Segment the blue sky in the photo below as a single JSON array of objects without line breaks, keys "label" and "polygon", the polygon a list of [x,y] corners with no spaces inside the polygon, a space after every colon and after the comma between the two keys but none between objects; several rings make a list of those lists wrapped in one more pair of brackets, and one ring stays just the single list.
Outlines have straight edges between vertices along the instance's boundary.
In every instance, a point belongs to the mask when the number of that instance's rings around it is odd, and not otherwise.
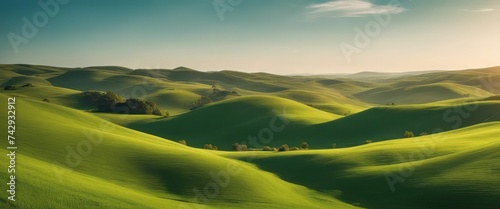
[{"label": "blue sky", "polygon": [[[178,66],[185,66],[200,70],[232,70],[252,72],[268,72],[280,74],[309,73],[351,73],[363,71],[378,71],[395,72],[425,70],[465,69],[500,65],[498,57],[500,53],[500,28],[498,24],[500,17],[500,1],[494,0],[334,0],[164,0],[40,0],[50,6],[47,11],[37,1],[25,0],[5,0],[0,3],[0,63],[23,63],[75,67],[106,65],[115,65],[133,68],[174,68]],[[26,30],[31,23],[37,32]]]}]

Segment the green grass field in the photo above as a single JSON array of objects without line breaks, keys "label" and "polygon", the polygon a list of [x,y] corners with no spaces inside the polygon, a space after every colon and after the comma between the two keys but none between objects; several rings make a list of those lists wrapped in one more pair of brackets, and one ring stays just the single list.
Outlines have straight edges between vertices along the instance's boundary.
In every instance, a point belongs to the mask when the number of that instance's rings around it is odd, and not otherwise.
[{"label": "green grass field", "polygon": [[[495,80],[500,74],[499,68],[387,75],[363,74],[333,78],[306,76],[284,76],[261,73],[243,73],[231,71],[201,72],[186,68],[151,70],[135,70],[118,67],[94,67],[73,69],[45,66],[21,65],[0,65],[0,86],[16,85],[17,89],[0,91],[0,126],[7,127],[7,97],[16,97],[16,202],[8,201],[6,191],[0,200],[0,208],[280,208],[500,208],[500,101]],[[162,109],[172,113],[169,117],[92,112],[93,105],[84,100],[80,93],[87,90],[113,91],[125,98],[151,99]],[[211,93],[212,84],[230,91],[240,94],[190,111],[194,101]],[[276,147],[286,144],[297,148],[302,142],[308,142],[311,149],[281,152],[273,151],[231,151],[233,143],[247,144],[249,148]],[[9,180],[7,149],[2,149],[0,178],[5,184]],[[217,145],[219,151],[202,149],[204,144]],[[404,131],[412,131],[416,136],[404,139]],[[26,83],[32,83],[35,87],[19,87]],[[177,140],[187,140],[187,146],[180,144]],[[4,130],[0,135],[4,140],[8,136]]]}]

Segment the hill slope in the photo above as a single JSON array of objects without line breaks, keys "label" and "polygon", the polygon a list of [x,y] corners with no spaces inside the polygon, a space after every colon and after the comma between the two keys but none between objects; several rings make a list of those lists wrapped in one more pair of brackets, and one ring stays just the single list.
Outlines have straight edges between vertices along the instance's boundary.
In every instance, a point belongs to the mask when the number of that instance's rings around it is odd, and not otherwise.
[{"label": "hill slope", "polygon": [[[16,104],[17,112],[16,121],[19,125],[16,135],[18,149],[17,158],[18,164],[17,168],[19,200],[17,206],[23,208],[40,207],[55,202],[54,207],[92,208],[143,208],[172,208],[192,206],[202,202],[207,203],[207,208],[235,207],[244,208],[269,207],[286,208],[294,207],[321,208],[329,206],[346,207],[350,206],[326,195],[306,188],[286,182],[267,172],[260,171],[254,166],[215,155],[208,151],[198,150],[173,142],[111,124],[87,113],[40,101],[18,98]],[[227,171],[230,165],[230,171],[237,171],[218,187],[210,173]],[[5,199],[1,200],[2,209],[10,207]],[[197,197],[196,189],[213,198],[202,196]],[[0,173],[0,178],[7,179],[6,169]],[[7,161],[1,161],[0,166],[7,167]],[[6,100],[6,95],[0,94],[0,100]],[[6,112],[1,112],[0,117],[6,117]],[[6,109],[3,103],[1,108]]]},{"label": "hill slope", "polygon": [[[280,153],[268,153],[256,155],[251,162],[264,170],[275,173],[283,179],[295,183],[317,190],[338,194],[338,198],[344,201],[358,203],[361,207],[398,209],[402,208],[497,208],[500,203],[500,191],[496,188],[500,187],[500,142],[497,137],[500,132],[500,122],[490,122],[448,132],[409,139],[403,139],[380,142],[367,145],[342,149],[300,151]],[[228,153],[220,153],[226,157],[247,161],[253,153]]]},{"label": "hill slope", "polygon": [[[258,135],[261,131],[264,138],[272,138],[273,144],[281,143],[290,132],[309,125],[330,121],[342,117],[334,114],[321,111],[291,100],[276,97],[266,96],[245,96],[211,104],[188,113],[171,118],[159,120],[153,119],[126,125],[131,128],[167,138],[177,140],[186,139],[191,146],[200,147],[208,143],[216,145],[220,148],[227,150],[231,149],[231,145],[236,142],[244,142],[248,137]],[[284,129],[273,133],[264,133],[260,130],[268,129],[272,129]],[[296,143],[302,143],[299,139]],[[292,142],[294,139],[287,139]],[[118,123],[121,121],[114,121]]]}]

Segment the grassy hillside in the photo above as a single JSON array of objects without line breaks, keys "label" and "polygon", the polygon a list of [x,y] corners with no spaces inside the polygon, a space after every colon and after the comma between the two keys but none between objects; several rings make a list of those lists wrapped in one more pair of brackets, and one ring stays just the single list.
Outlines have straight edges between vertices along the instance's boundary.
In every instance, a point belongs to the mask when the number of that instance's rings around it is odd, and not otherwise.
[{"label": "grassy hillside", "polygon": [[[432,135],[410,139],[393,140],[345,149],[317,150],[258,154],[252,162],[261,169],[275,173],[284,180],[322,191],[339,194],[338,198],[344,201],[358,203],[361,207],[374,208],[497,208],[500,203],[500,192],[497,188],[500,184],[500,170],[498,166],[500,162],[500,142],[496,136],[500,133],[500,122],[491,122],[436,135]],[[245,161],[252,153],[223,153],[222,156],[238,159]],[[390,176],[391,183],[393,191],[385,177]]]},{"label": "grassy hillside", "polygon": [[[238,172],[224,188],[220,188],[218,195],[208,201],[208,208],[232,207],[249,208],[263,207],[284,208],[296,207],[309,208],[323,208],[329,206],[346,207],[350,206],[324,194],[286,182],[267,172],[260,171],[254,166],[215,155],[211,152],[193,149],[180,144],[111,124],[87,113],[52,104],[26,99],[19,98],[16,105],[18,112],[16,121],[20,124],[16,136],[19,149],[17,173],[19,181],[17,190],[22,193],[18,203],[20,208],[28,208],[46,204],[50,202],[56,202],[55,207],[70,206],[74,208],[86,208],[90,206],[104,208],[112,206],[118,208],[125,207],[168,208],[191,204],[195,195],[193,188],[203,188],[206,184],[214,182],[209,172],[225,171],[228,165],[236,166]],[[80,153],[81,162],[72,154],[68,157],[68,153]],[[1,199],[2,209],[8,206],[5,199]],[[6,173],[2,170],[1,178],[6,179]],[[6,161],[2,161],[0,166],[6,167]],[[6,96],[0,95],[0,100],[6,100]],[[86,133],[95,134],[88,139]],[[1,117],[6,117],[4,112]]]},{"label": "grassy hillside", "polygon": [[[174,69],[138,70],[112,66],[70,68],[21,65],[0,65],[0,86],[30,83],[36,86],[0,91],[0,109],[6,110],[7,95],[16,97],[17,185],[17,203],[11,203],[5,198],[0,198],[0,208],[272,208],[497,208],[500,204],[500,142],[497,137],[500,133],[499,67],[458,71],[399,73],[363,73],[339,76],[286,76],[263,73],[245,73],[232,71],[202,72],[184,67]],[[152,115],[130,115],[88,112],[93,107],[80,96],[83,90],[115,91],[125,98],[138,98],[154,101],[162,109],[174,115],[166,118]],[[288,144],[291,148],[305,141],[310,144],[311,150],[279,152],[268,151],[246,152],[216,151],[192,148],[212,144],[229,151],[234,142],[258,148]],[[228,91],[237,91],[239,95],[189,111],[194,100],[212,94],[212,85]],[[0,179],[8,179],[7,169],[1,169]],[[412,131],[416,137],[402,138],[405,131]],[[2,160],[0,166],[5,168],[9,162]],[[175,142],[186,139],[188,146]],[[6,111],[0,111],[0,117],[6,118]],[[7,126],[5,119],[0,121],[0,126]],[[365,139],[373,142],[365,145]],[[7,138],[4,131],[0,137]]]},{"label": "grassy hillside", "polygon": [[419,85],[394,89],[386,87],[377,88],[355,94],[356,97],[364,101],[377,104],[387,104],[391,103],[402,104],[420,104],[444,100],[467,97],[471,96],[476,97],[481,96],[481,97],[494,95],[492,93],[476,87],[462,85],[451,83],[438,83],[434,84]]},{"label": "grassy hillside", "polygon": [[[426,105],[414,105],[377,107],[345,117],[326,113],[298,103],[274,97],[248,96],[213,104],[204,108],[168,119],[150,119],[133,122],[116,119],[114,121],[128,127],[155,135],[176,140],[186,139],[191,146],[201,147],[206,143],[214,144],[227,151],[232,143],[244,141],[251,137],[256,137],[261,129],[269,128],[271,119],[277,115],[286,119],[288,122],[283,131],[273,134],[273,140],[268,145],[276,147],[286,143],[292,146],[297,146],[304,141],[308,141],[313,148],[330,148],[334,142],[339,147],[357,146],[363,144],[365,140],[379,141],[403,137],[405,131],[411,131],[417,136],[424,132],[429,134],[451,130],[491,121],[500,120],[500,101],[496,100],[486,101],[474,101],[470,102]],[[274,113],[273,109],[279,110],[278,114]],[[284,108],[287,113],[282,114]],[[268,135],[262,135],[264,139]]]},{"label": "grassy hillside", "polygon": [[[291,100],[268,96],[245,96],[211,104],[207,106],[176,117],[164,119],[150,119],[126,125],[131,128],[167,138],[177,140],[186,139],[190,146],[201,147],[207,143],[214,144],[223,149],[230,150],[232,143],[245,141],[248,137],[257,135],[261,129],[270,128],[270,122],[279,129],[286,122],[284,129],[278,133],[274,134],[274,140],[272,144],[277,144],[286,141],[284,137],[293,131],[303,127],[333,120],[342,117],[337,115],[321,111]],[[120,119],[114,121],[120,124]]]},{"label": "grassy hillside", "polygon": [[[500,122],[486,123],[436,135],[374,143],[369,145],[340,149],[300,151],[280,153],[266,152],[220,152],[197,150],[166,140],[108,123],[90,114],[53,104],[21,98],[17,103],[19,128],[16,133],[20,149],[18,156],[18,178],[23,180],[18,182],[18,191],[22,191],[18,207],[27,208],[43,205],[49,202],[56,202],[55,208],[69,206],[73,208],[101,207],[126,208],[136,207],[153,208],[179,207],[193,204],[193,188],[200,188],[213,181],[208,173],[225,170],[228,164],[240,166],[241,172],[214,198],[209,200],[208,208],[252,208],[261,207],[284,208],[347,208],[353,205],[371,208],[413,208],[468,207],[495,208],[499,199],[500,170],[494,169],[498,163],[500,145],[495,136],[499,134]],[[78,153],[78,143],[89,142],[92,146],[77,167],[67,163],[68,147]],[[393,193],[384,177],[388,172],[402,177],[405,181],[395,183]],[[94,146],[83,132],[101,130],[103,138]],[[410,166],[414,170],[404,177],[399,170],[404,166]],[[2,200],[3,208],[10,208],[9,204]],[[0,94],[0,99],[6,100],[6,96]],[[7,178],[3,171],[0,178]],[[2,161],[0,166],[5,166],[6,161]],[[77,162],[73,157],[70,162]]]},{"label": "grassy hillside", "polygon": [[[333,143],[340,147],[361,145],[366,140],[378,141],[403,137],[405,131],[411,131],[417,136],[426,131],[428,134],[456,129],[490,121],[496,121],[500,120],[500,103],[497,101],[489,101],[487,102],[476,102],[456,104],[443,106],[425,105],[420,105],[388,107],[378,107],[367,110],[360,113],[325,123],[307,127],[299,131],[295,136],[299,137],[314,136],[315,141],[311,140],[310,144],[316,144],[321,147],[326,147]],[[315,133],[322,133],[318,134],[312,135]]]}]

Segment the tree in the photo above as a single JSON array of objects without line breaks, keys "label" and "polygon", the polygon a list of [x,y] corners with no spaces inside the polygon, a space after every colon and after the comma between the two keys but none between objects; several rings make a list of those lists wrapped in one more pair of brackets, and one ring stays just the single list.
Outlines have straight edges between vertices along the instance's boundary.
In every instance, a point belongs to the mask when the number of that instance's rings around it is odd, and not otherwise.
[{"label": "tree", "polygon": [[94,105],[98,104],[97,103],[97,101],[102,95],[103,97],[103,93],[96,91],[86,91],[82,93],[82,95],[86,101]]},{"label": "tree", "polygon": [[152,110],[151,114],[161,116],[165,116],[165,112],[164,114],[158,107],[157,104],[150,100],[147,100],[146,103],[146,105],[150,106]]},{"label": "tree", "polygon": [[372,140],[366,140],[365,139],[364,144],[368,144],[372,143]]},{"label": "tree", "polygon": [[197,100],[196,101],[192,103],[192,108],[189,110],[193,110],[203,106],[212,102],[212,100],[210,98],[202,96],[202,97]]},{"label": "tree", "polygon": [[428,134],[427,132],[422,132],[421,131],[420,136],[424,136]]},{"label": "tree", "polygon": [[220,89],[217,88],[216,85],[212,85],[212,88],[211,86],[213,93],[214,94],[218,94],[216,93],[220,92]]},{"label": "tree", "polygon": [[289,151],[290,150],[288,145],[286,144],[281,145],[278,149],[278,151]]},{"label": "tree", "polygon": [[288,150],[292,151],[299,150],[301,149],[297,147],[293,147]]},{"label": "tree", "polygon": [[248,149],[247,145],[245,144],[244,144],[239,147],[241,147],[241,151],[247,151]]},{"label": "tree", "polygon": [[217,146],[210,144],[205,144],[203,148],[205,149],[214,150],[218,150]]},{"label": "tree", "polygon": [[129,113],[132,114],[152,114],[153,110],[153,108],[147,104],[148,103],[140,100],[140,99],[130,98],[132,99],[127,99],[125,102],[126,105],[129,109]]},{"label": "tree", "polygon": [[304,149],[305,150],[309,149],[309,144],[307,142],[303,142],[300,146],[300,149]]},{"label": "tree", "polygon": [[101,112],[112,112],[116,104],[124,101],[124,99],[116,93],[109,91],[102,95],[96,100],[96,102],[97,110]]},{"label": "tree", "polygon": [[269,146],[264,146],[262,150],[263,151],[273,151],[273,149]]},{"label": "tree", "polygon": [[4,89],[5,90],[16,90],[17,88],[18,87],[11,85],[7,85],[9,86],[5,86]]},{"label": "tree", "polygon": [[241,151],[241,145],[238,143],[234,143],[232,146],[232,150],[235,151]]},{"label": "tree", "polygon": [[409,138],[414,137],[414,136],[413,132],[409,131],[405,131],[404,136],[405,138]]},{"label": "tree", "polygon": [[186,140],[179,140],[178,143],[185,145],[187,145],[187,144]]},{"label": "tree", "polygon": [[337,146],[337,144],[336,143],[332,143],[332,148],[336,148]]},{"label": "tree", "polygon": [[150,100],[145,101],[138,99],[134,98],[126,99],[126,100],[117,94],[113,92],[109,91],[105,93],[100,92],[96,91],[86,91],[82,93],[85,101],[89,102],[91,104],[96,106],[96,111],[101,112],[110,112],[126,114],[152,114],[162,116],[168,116],[168,112],[163,112],[158,108],[157,104]]}]

